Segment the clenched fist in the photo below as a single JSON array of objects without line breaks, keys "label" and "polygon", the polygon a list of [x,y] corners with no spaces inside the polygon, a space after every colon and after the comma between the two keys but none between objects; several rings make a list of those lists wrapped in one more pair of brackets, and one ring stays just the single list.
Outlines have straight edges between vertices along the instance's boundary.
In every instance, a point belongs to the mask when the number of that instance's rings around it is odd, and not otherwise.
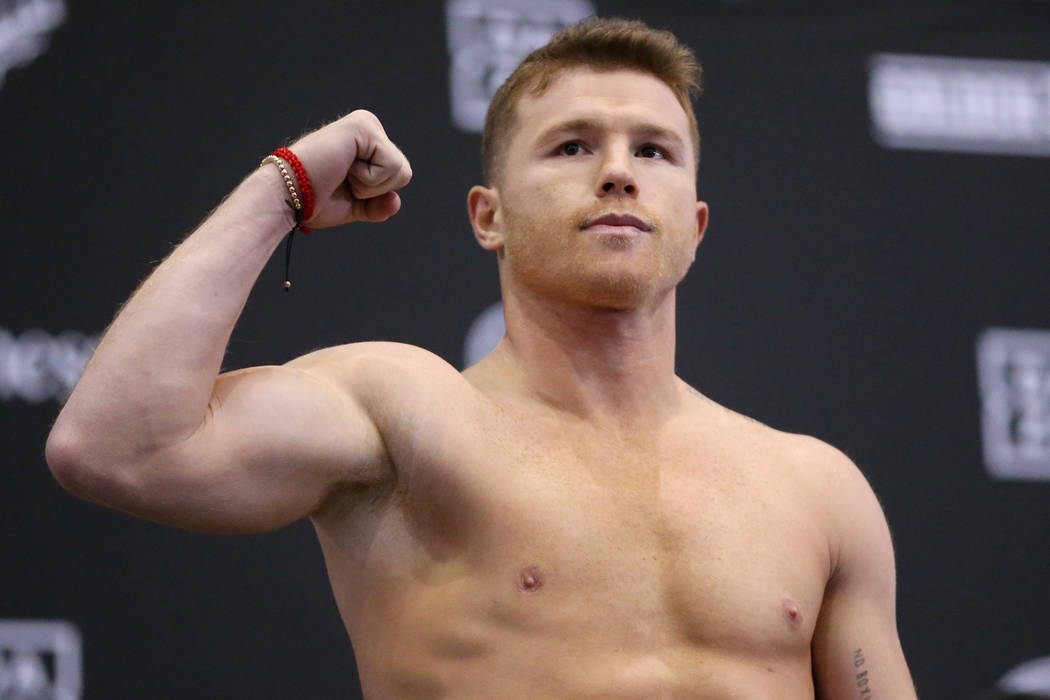
[{"label": "clenched fist", "polygon": [[383,222],[400,210],[401,202],[397,190],[407,185],[413,174],[407,159],[388,137],[379,119],[367,110],[357,110],[305,136],[290,147],[304,166],[313,186],[315,201],[313,217],[303,223],[312,228],[323,228],[356,221]]}]

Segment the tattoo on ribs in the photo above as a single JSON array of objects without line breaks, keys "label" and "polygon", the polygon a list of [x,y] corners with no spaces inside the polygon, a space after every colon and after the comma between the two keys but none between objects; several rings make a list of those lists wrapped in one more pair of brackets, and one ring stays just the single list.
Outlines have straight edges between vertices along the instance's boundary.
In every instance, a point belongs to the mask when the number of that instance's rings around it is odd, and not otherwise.
[{"label": "tattoo on ribs", "polygon": [[866,668],[866,661],[862,649],[859,648],[854,651],[853,658],[853,664],[856,671],[855,678],[855,683],[859,693],[858,697],[862,700],[870,700],[874,697],[869,682],[869,674]]}]

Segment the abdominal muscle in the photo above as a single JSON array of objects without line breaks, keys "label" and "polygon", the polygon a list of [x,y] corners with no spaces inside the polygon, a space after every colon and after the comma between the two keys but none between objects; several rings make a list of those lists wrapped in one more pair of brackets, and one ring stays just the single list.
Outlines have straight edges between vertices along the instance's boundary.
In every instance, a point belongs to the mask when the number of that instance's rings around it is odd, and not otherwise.
[{"label": "abdominal muscle", "polygon": [[812,682],[803,674],[780,674],[769,672],[737,659],[690,650],[668,649],[641,654],[588,651],[574,647],[570,655],[559,649],[522,649],[506,644],[502,650],[467,664],[451,666],[445,661],[427,662],[419,657],[403,660],[408,667],[374,675],[360,669],[364,694],[369,700],[391,698],[506,698],[604,700],[739,700],[743,698],[813,698]]}]

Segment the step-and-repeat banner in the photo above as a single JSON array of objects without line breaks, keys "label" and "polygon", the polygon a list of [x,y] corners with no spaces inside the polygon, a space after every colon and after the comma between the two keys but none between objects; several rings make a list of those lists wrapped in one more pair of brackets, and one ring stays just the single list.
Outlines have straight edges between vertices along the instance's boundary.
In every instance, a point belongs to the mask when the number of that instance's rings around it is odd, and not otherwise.
[{"label": "step-and-repeat banner", "polygon": [[0,222],[6,255],[0,280],[0,414],[4,449],[0,481],[0,698],[358,697],[352,649],[334,605],[318,547],[306,522],[261,537],[214,537],[167,529],[73,499],[56,486],[42,458],[49,426],[114,312],[143,277],[272,149],[358,106],[375,111],[415,166],[402,213],[386,224],[350,226],[299,239],[293,264],[295,289],[285,294],[280,259],[264,270],[230,345],[227,367],[279,363],[317,347],[368,338],[421,344],[461,367],[487,352],[502,332],[495,261],[474,243],[465,213],[466,190],[479,179],[479,131],[490,94],[521,57],[560,27],[592,14],[631,16],[674,31],[696,49],[705,69],[705,91],[697,109],[705,146],[699,183],[713,220],[695,267],[680,290],[678,373],[710,397],[778,428],[817,435],[841,448],[861,466],[884,504],[898,550],[900,634],[920,693],[924,698],[971,698],[996,688],[1017,693],[1050,683],[1050,206],[1050,4],[1043,2],[895,2],[862,9],[826,2],[689,1],[555,0],[454,0],[398,3],[235,1],[219,3],[4,0],[0,2]]}]

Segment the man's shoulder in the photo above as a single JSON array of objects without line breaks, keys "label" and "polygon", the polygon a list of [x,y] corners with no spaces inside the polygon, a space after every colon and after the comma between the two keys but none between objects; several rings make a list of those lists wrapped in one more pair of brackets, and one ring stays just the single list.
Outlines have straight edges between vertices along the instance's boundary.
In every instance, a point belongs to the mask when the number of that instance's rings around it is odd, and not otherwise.
[{"label": "man's shoulder", "polygon": [[369,341],[322,348],[303,355],[287,363],[286,367],[303,371],[349,390],[358,396],[401,394],[409,393],[419,396],[428,394],[470,389],[458,370],[438,355],[421,347],[403,343],[382,341]]},{"label": "man's shoulder", "polygon": [[784,498],[801,498],[807,505],[806,511],[814,517],[827,537],[830,571],[877,561],[892,564],[892,549],[885,517],[875,492],[861,468],[840,449],[817,437],[776,429],[704,398],[708,403],[703,416],[711,425],[706,434],[716,436],[721,451],[730,453],[742,464],[750,465],[760,474],[764,483],[773,484]]},{"label": "man's shoulder", "polygon": [[707,422],[713,420],[717,423],[717,431],[732,436],[741,449],[770,454],[781,468],[787,464],[796,465],[820,479],[832,478],[854,482],[863,477],[854,462],[841,450],[819,438],[807,434],[791,432],[777,428],[720,404],[690,388],[691,392],[701,401],[699,421]]},{"label": "man's shoulder", "polygon": [[795,463],[804,466],[799,472],[806,474],[810,492],[814,494],[827,518],[830,529],[834,561],[842,561],[843,552],[852,552],[856,555],[856,544],[885,538],[888,534],[885,517],[878,497],[861,468],[845,453],[831,444],[812,436],[784,433]]},{"label": "man's shoulder", "polygon": [[458,374],[457,370],[437,354],[420,347],[404,343],[385,341],[366,341],[321,348],[300,356],[287,363],[287,366],[312,372],[337,374],[370,369],[396,368],[404,371],[441,374],[445,373]]},{"label": "man's shoulder", "polygon": [[854,461],[841,450],[833,445],[813,435],[784,431],[760,424],[763,429],[767,439],[775,452],[810,476],[813,484],[822,490],[832,493],[839,489],[854,491],[858,489],[868,489],[867,481]]}]

